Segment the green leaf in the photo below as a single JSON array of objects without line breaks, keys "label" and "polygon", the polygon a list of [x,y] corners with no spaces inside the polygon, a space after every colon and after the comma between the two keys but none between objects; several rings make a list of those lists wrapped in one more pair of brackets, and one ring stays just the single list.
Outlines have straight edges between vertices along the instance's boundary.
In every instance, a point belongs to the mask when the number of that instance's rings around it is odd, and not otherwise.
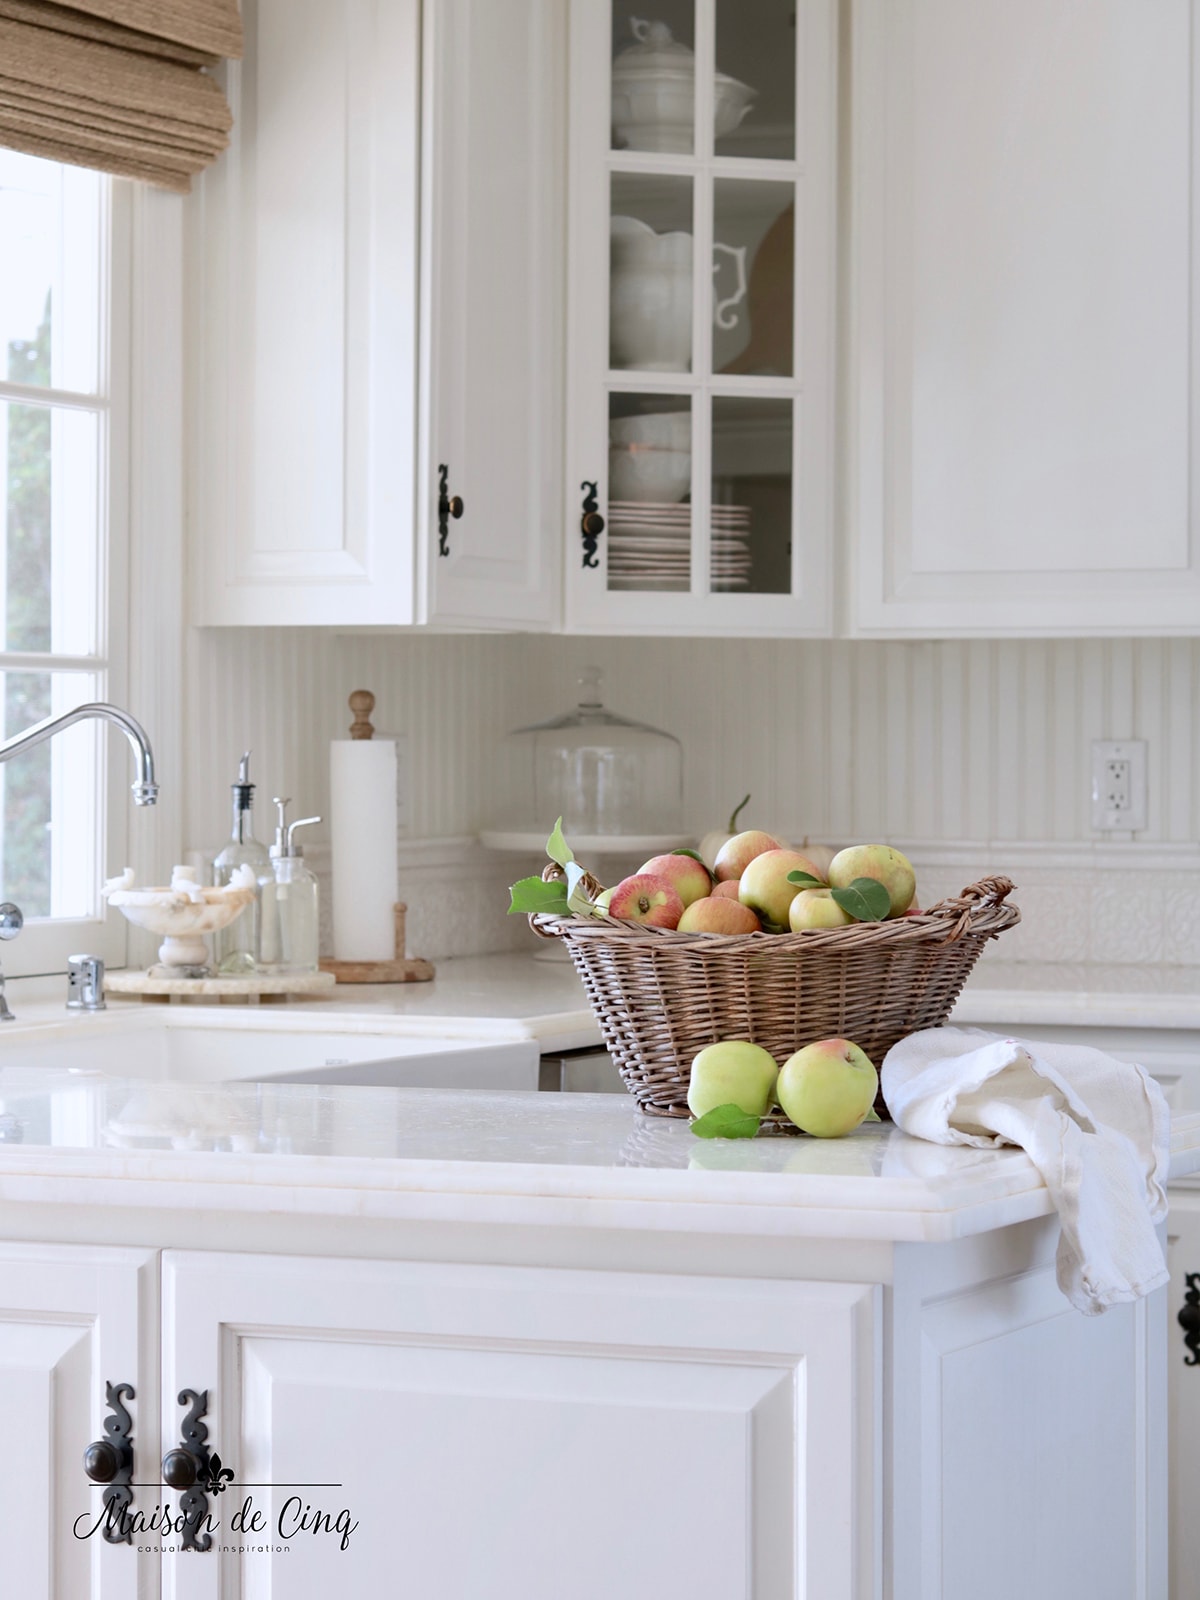
[{"label": "green leaf", "polygon": [[732,835],[738,832],[737,820],[741,812],[746,806],[750,802],[751,794],[747,793],[731,814],[729,819],[728,832]]},{"label": "green leaf", "polygon": [[565,869],[567,865],[575,859],[572,851],[566,842],[562,832],[562,818],[559,817],[547,841],[546,852],[550,859]]},{"label": "green leaf", "polygon": [[882,1120],[872,1105],[863,1120],[866,1122],[871,1122],[880,1123]]},{"label": "green leaf", "polygon": [[787,874],[787,881],[805,888],[812,887],[823,887],[827,886],[820,879],[802,870],[797,869]]},{"label": "green leaf", "polygon": [[694,860],[704,867],[708,871],[707,863],[705,863],[699,853],[689,848],[677,848],[669,853],[688,857]]},{"label": "green leaf", "polygon": [[538,876],[523,878],[510,888],[511,900],[509,912],[519,914],[546,913],[554,915],[567,915],[569,911],[566,885],[561,882],[545,882]]},{"label": "green leaf", "polygon": [[735,1104],[729,1103],[714,1108],[691,1123],[691,1131],[697,1136],[703,1138],[753,1138],[759,1130],[761,1119],[745,1112]]},{"label": "green leaf", "polygon": [[595,905],[581,886],[581,880],[587,875],[586,870],[578,862],[571,860],[565,866],[568,911],[582,915],[593,915],[597,914]]},{"label": "green leaf", "polygon": [[891,909],[890,896],[884,885],[873,879],[861,877],[855,879],[848,887],[832,889],[831,894],[835,902],[855,920],[865,922],[881,921],[887,919]]}]

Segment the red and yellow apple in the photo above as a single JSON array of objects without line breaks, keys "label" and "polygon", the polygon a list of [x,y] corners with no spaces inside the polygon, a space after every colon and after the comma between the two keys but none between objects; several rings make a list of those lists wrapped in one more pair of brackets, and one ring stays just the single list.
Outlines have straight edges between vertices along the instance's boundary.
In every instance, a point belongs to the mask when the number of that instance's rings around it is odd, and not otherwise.
[{"label": "red and yellow apple", "polygon": [[852,923],[854,919],[833,900],[831,890],[827,888],[802,888],[795,896],[789,908],[789,926],[792,931],[797,932],[809,929],[839,927]]},{"label": "red and yellow apple", "polygon": [[721,881],[715,884],[711,891],[711,896],[718,898],[728,898],[734,900],[738,899],[740,880],[735,878]]},{"label": "red and yellow apple", "polygon": [[717,853],[714,864],[714,874],[719,881],[739,878],[752,860],[765,852],[784,848],[779,840],[760,830],[748,830],[735,835],[725,843]]},{"label": "red and yellow apple", "polygon": [[784,929],[789,926],[789,911],[791,903],[799,891],[799,886],[788,881],[788,873],[797,870],[819,877],[815,864],[799,851],[778,847],[755,856],[740,875],[739,900],[755,912],[769,928]]},{"label": "red and yellow apple", "polygon": [[887,845],[862,845],[844,849],[835,856],[829,868],[828,881],[832,888],[846,888],[857,878],[869,878],[879,882],[888,890],[890,902],[890,917],[902,916],[913,902],[916,886],[914,868],[902,853]]},{"label": "red and yellow apple", "polygon": [[653,926],[675,929],[684,910],[683,901],[672,884],[657,876],[639,873],[622,880],[611,892],[608,909],[609,916],[620,920],[631,920]]},{"label": "red and yellow apple", "polygon": [[694,901],[686,907],[678,923],[678,931],[687,933],[742,934],[760,931],[760,923],[754,912],[730,897],[710,896]]},{"label": "red and yellow apple", "polygon": [[713,878],[705,865],[690,855],[681,853],[672,853],[655,856],[642,865],[638,872],[663,878],[675,888],[685,907],[711,893]]},{"label": "red and yellow apple", "polygon": [[780,1106],[793,1123],[804,1132],[819,1138],[839,1137],[857,1129],[872,1108],[879,1087],[876,1068],[859,1046],[843,1038],[834,1038],[811,1043],[788,1058],[780,1069],[775,1092]]},{"label": "red and yellow apple", "polygon": [[699,1117],[718,1106],[733,1104],[748,1115],[763,1117],[774,1102],[778,1069],[775,1060],[765,1049],[748,1041],[726,1040],[707,1046],[698,1053],[691,1064],[687,1103],[694,1116]]}]

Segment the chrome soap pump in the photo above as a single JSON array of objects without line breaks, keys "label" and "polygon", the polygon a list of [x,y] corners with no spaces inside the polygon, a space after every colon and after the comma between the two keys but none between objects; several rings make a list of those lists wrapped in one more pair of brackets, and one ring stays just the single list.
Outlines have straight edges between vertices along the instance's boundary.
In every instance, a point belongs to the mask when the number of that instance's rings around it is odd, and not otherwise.
[{"label": "chrome soap pump", "polygon": [[294,842],[297,828],[321,822],[321,817],[311,817],[288,822],[286,812],[291,799],[276,797],[273,801],[278,813],[275,841],[269,851],[273,877],[264,887],[262,896],[261,969],[269,974],[309,973],[318,971],[319,943],[318,911],[319,889],[317,880],[304,863],[302,849]]}]

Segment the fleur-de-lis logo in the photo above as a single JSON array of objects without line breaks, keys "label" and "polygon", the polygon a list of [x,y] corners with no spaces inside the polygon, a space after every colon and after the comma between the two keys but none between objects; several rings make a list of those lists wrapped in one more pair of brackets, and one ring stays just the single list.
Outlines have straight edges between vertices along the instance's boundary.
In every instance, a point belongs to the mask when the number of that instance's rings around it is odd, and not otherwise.
[{"label": "fleur-de-lis logo", "polygon": [[223,1467],[219,1454],[213,1453],[209,1460],[209,1469],[206,1490],[209,1494],[218,1495],[224,1491],[228,1483],[232,1482],[235,1476],[233,1468]]}]

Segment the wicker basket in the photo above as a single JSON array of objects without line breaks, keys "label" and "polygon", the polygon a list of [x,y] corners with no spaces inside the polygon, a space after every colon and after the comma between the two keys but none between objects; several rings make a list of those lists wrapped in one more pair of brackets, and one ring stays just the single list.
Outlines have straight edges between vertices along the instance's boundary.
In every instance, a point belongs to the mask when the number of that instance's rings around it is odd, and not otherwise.
[{"label": "wicker basket", "polygon": [[893,1044],[910,1033],[945,1023],[986,941],[1020,922],[1019,909],[1006,901],[1014,885],[1005,877],[988,877],[921,914],[888,921],[797,933],[732,935],[686,934],[627,921],[535,914],[528,919],[536,934],[563,939],[582,980],[606,1044],[640,1109],[655,1116],[686,1117],[690,1063],[700,1049],[720,1039],[747,1039],[762,1045],[780,1062],[808,1042],[829,1037],[849,1037],[878,1065]]}]

